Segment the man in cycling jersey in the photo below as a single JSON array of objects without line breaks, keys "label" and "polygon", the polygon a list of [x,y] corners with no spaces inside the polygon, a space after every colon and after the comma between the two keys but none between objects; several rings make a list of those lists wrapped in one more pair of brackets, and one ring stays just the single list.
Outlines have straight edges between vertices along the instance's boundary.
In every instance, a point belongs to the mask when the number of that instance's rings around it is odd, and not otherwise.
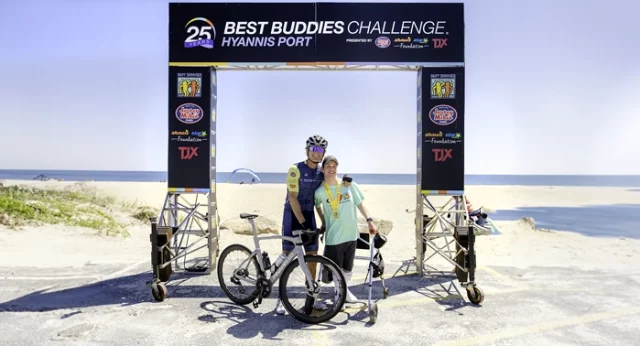
[{"label": "man in cycling jersey", "polygon": [[[302,229],[317,229],[314,208],[314,193],[324,180],[324,176],[319,165],[325,154],[328,144],[327,140],[318,135],[313,135],[306,140],[306,151],[307,159],[292,165],[287,172],[287,194],[284,207],[282,230],[282,235],[292,237],[292,231]],[[318,239],[320,235],[316,235],[310,244],[305,245],[305,254],[317,254],[319,244]],[[294,248],[294,244],[288,241],[282,240],[283,255],[288,255]],[[284,307],[279,299],[275,312],[281,315],[285,313]],[[316,264],[311,262],[308,267],[314,277],[316,273]],[[327,307],[320,302],[315,302],[314,309],[323,309]]]}]

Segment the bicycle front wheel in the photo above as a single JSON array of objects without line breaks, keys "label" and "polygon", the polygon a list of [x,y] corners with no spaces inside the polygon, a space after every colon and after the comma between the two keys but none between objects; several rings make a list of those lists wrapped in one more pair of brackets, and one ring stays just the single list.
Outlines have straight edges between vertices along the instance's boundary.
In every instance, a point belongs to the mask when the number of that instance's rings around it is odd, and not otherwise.
[{"label": "bicycle front wheel", "polygon": [[[304,260],[307,265],[315,264],[316,272],[321,268],[329,273],[330,281],[320,282],[318,273],[312,273],[313,277],[313,287],[309,288],[307,283],[306,276],[300,267],[297,259],[291,262],[285,269],[280,279],[279,288],[280,297],[285,308],[292,316],[303,323],[316,324],[325,322],[333,318],[343,307],[346,297],[346,282],[340,269],[332,260],[320,255],[305,255]],[[331,300],[331,304],[324,304],[326,300]],[[301,302],[300,306],[293,306],[297,302]]]},{"label": "bicycle front wheel", "polygon": [[[218,280],[221,288],[230,300],[239,305],[245,305],[254,301],[257,297],[259,293],[256,284],[251,284],[246,282],[242,282],[238,279],[243,278],[253,280],[255,283],[259,277],[259,265],[257,259],[253,257],[241,268],[241,264],[251,257],[252,253],[246,246],[238,244],[233,244],[224,249],[219,258],[217,272]],[[232,260],[236,260],[232,265],[228,265]],[[230,279],[229,284],[223,279]]]}]

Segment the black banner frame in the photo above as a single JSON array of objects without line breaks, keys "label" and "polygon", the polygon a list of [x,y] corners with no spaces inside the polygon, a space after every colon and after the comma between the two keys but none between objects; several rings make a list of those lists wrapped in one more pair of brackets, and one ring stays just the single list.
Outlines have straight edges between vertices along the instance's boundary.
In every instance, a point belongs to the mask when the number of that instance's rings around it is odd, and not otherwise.
[{"label": "black banner frame", "polygon": [[[417,72],[417,95],[416,230],[416,263],[423,263],[422,243],[424,197],[432,195],[445,196],[464,196],[464,130],[465,104],[464,7],[464,3],[169,3],[169,62],[170,84],[174,73],[203,73],[202,67],[208,69],[208,87],[201,88],[202,96],[210,95],[204,114],[211,124],[208,140],[210,145],[205,151],[209,158],[206,169],[208,175],[207,184],[202,178],[198,181],[169,179],[168,199],[174,194],[207,194],[209,209],[209,244],[212,267],[218,254],[219,229],[216,190],[216,170],[217,70],[364,70],[371,71],[388,70]],[[255,53],[243,55],[237,47],[230,48],[227,53],[215,50],[234,38],[223,41],[224,29],[214,28],[218,20],[210,21],[210,17],[221,13],[228,14],[237,27],[241,11],[253,22],[273,12],[279,21],[302,19],[309,21],[332,21],[341,16],[363,16],[360,21],[375,17],[377,21],[387,23],[387,15],[394,24],[403,16],[410,17],[411,24],[416,22],[420,16],[427,14],[428,19],[420,22],[430,25],[433,32],[421,34],[426,37],[405,36],[393,38],[390,34],[366,35],[353,42],[326,35],[313,34],[314,49],[307,47],[304,54],[284,49],[282,54],[262,55]],[[175,176],[174,172],[188,170],[170,158],[168,167],[169,177]],[[169,118],[174,117],[176,110],[171,100],[177,91],[170,86]],[[354,44],[352,49],[345,48],[349,42],[369,44],[368,48]],[[443,29],[447,20],[453,20],[453,25]],[[442,140],[437,136],[427,136],[442,131]],[[451,133],[460,135],[455,138],[446,137]],[[186,31],[195,39],[188,41]],[[417,264],[421,276],[424,268]],[[274,39],[279,42],[281,36],[275,35]],[[205,171],[203,162],[199,171]],[[282,11],[278,6],[289,8]],[[302,15],[291,9],[298,9]],[[200,26],[189,25],[198,22]],[[348,52],[341,55],[334,52]]]}]

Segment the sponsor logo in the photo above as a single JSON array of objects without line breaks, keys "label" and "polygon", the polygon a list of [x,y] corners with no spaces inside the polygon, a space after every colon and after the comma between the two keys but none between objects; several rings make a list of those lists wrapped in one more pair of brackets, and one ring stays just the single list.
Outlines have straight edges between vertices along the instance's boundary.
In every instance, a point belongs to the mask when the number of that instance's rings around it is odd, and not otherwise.
[{"label": "sponsor logo", "polygon": [[207,137],[207,131],[191,131],[187,130],[181,131],[176,130],[171,132],[172,137],[173,136],[189,136],[200,137],[204,138]]},{"label": "sponsor logo", "polygon": [[390,46],[391,45],[391,41],[388,37],[384,36],[383,36],[376,38],[375,43],[375,45],[379,48],[386,48]]},{"label": "sponsor logo", "polygon": [[173,136],[187,136],[189,135],[189,131],[187,130],[183,130],[185,131],[172,131],[171,134]]},{"label": "sponsor logo", "polygon": [[437,49],[439,49],[447,46],[447,38],[434,38],[433,40],[432,38],[434,48]]},{"label": "sponsor logo", "polygon": [[195,104],[191,103],[184,103],[177,108],[175,112],[176,118],[181,122],[187,124],[194,124],[200,121],[203,117],[203,112],[202,108]]},{"label": "sponsor logo", "polygon": [[455,99],[456,93],[455,74],[431,74],[431,99]]},{"label": "sponsor logo", "polygon": [[434,160],[437,162],[443,162],[451,158],[452,158],[452,149],[431,149],[434,154]]},{"label": "sponsor logo", "polygon": [[188,21],[185,26],[188,36],[184,42],[184,48],[188,48],[203,47],[209,49],[213,49],[216,35],[216,31],[213,23],[205,17],[197,17]]},{"label": "sponsor logo", "polygon": [[420,44],[408,43],[410,44],[404,43],[397,45],[394,46],[394,48],[407,49],[421,49],[427,47],[427,46]]},{"label": "sponsor logo", "polygon": [[411,37],[408,37],[404,38],[398,38],[394,39],[394,43],[396,43],[393,48],[408,49],[419,49],[427,47],[425,39],[413,39],[413,41]]},{"label": "sponsor logo", "polygon": [[295,178],[297,176],[295,172],[291,172],[290,175],[290,176]]},{"label": "sponsor logo", "polygon": [[408,37],[404,38],[398,38],[394,39],[393,43],[411,43],[411,37]]},{"label": "sponsor logo", "polygon": [[441,126],[445,126],[453,124],[457,119],[457,111],[452,107],[448,105],[437,105],[430,110],[429,115],[430,120],[435,124]]},{"label": "sponsor logo", "polygon": [[428,137],[443,137],[443,133],[441,132],[434,133],[432,132],[428,132],[423,136]]},{"label": "sponsor logo", "polygon": [[201,97],[202,75],[201,73],[179,73],[177,81],[177,97],[181,98],[190,97]]},{"label": "sponsor logo", "polygon": [[183,160],[190,160],[194,157],[198,157],[198,147],[179,146],[178,148],[180,152],[180,159]]},{"label": "sponsor logo", "polygon": [[207,131],[190,131],[186,130],[184,131],[175,131],[171,132],[171,135],[176,137],[171,138],[172,141],[185,142],[202,142],[208,140]]},{"label": "sponsor logo", "polygon": [[445,139],[441,138],[437,139],[435,138],[426,139],[424,143],[439,144],[455,144],[461,142],[460,140]]},{"label": "sponsor logo", "polygon": [[460,133],[446,133],[445,136],[445,138],[449,138],[459,140],[463,139]]},{"label": "sponsor logo", "polygon": [[413,43],[427,45],[429,40],[428,38],[415,38],[413,41]]}]

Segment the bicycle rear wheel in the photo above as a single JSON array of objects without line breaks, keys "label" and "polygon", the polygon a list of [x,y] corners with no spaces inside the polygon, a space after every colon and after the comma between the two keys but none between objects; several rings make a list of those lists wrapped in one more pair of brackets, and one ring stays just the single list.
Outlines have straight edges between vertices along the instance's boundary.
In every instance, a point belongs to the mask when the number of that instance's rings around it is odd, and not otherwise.
[{"label": "bicycle rear wheel", "polygon": [[[305,263],[316,263],[316,272],[322,267],[331,273],[332,280],[328,285],[328,296],[336,300],[324,310],[320,310],[324,314],[317,314],[315,310],[309,315],[310,308],[309,304],[313,305],[313,300],[310,296],[311,293],[305,285],[299,289],[307,294],[300,294],[304,299],[304,303],[301,309],[294,308],[291,302],[292,298],[286,289],[292,287],[290,281],[292,272],[299,267],[299,263],[297,259],[291,262],[285,269],[280,279],[279,288],[280,297],[285,308],[292,316],[303,323],[312,324],[316,324],[325,322],[333,318],[343,307],[346,297],[346,282],[341,270],[334,262],[324,256],[316,255],[305,255],[304,258]],[[320,287],[319,274],[311,273],[316,275],[313,276],[314,286]],[[299,278],[306,279],[305,275],[300,272]],[[321,298],[319,293],[318,298]]]},{"label": "bicycle rear wheel", "polygon": [[[238,244],[232,244],[223,250],[218,261],[217,276],[221,288],[230,300],[239,305],[245,305],[254,301],[257,297],[259,293],[256,284],[245,286],[248,284],[238,282],[234,277],[234,272],[240,272],[235,276],[240,276],[252,279],[258,281],[260,269],[257,259],[254,257],[246,264],[246,268],[239,268],[241,263],[251,256],[252,253],[246,246]],[[223,269],[228,256],[235,251],[240,252],[241,255],[244,255],[235,265],[231,266],[231,270],[227,270],[226,275]],[[225,277],[231,280],[229,285],[224,281]],[[233,293],[230,288],[238,291],[238,294]],[[247,295],[242,296],[240,295],[248,291]],[[256,274],[250,275],[251,271]]]}]

